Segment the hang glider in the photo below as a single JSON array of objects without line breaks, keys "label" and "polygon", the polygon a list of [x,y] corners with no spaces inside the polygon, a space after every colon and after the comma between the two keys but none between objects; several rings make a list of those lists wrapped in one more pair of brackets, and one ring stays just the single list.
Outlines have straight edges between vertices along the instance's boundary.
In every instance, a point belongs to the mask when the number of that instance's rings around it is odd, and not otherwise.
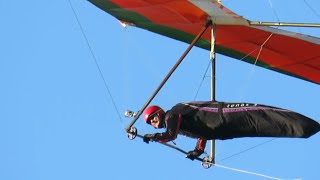
[{"label": "hang glider", "polygon": [[[203,27],[208,18],[212,21],[215,27],[215,52],[246,62],[311,82],[320,84],[320,38],[301,34],[283,30],[268,26],[289,26],[320,27],[320,24],[294,23],[286,23],[258,22],[250,21],[234,13],[216,1],[204,0],[104,0],[88,0],[93,4],[110,14],[125,24],[138,27],[144,29],[178,40],[185,42],[189,44]],[[202,48],[210,50],[211,44],[211,36],[210,32],[205,32],[201,38],[195,45]]]},{"label": "hang glider", "polygon": [[[193,46],[197,46],[211,51],[212,67],[212,76],[215,76],[215,53],[221,54],[268,69],[320,85],[320,38],[287,31],[274,27],[277,26],[290,26],[313,27],[320,27],[320,24],[302,23],[258,22],[247,20],[229,10],[219,3],[219,0],[88,0],[93,4],[115,17],[124,25],[134,26],[178,40],[188,43],[188,47],[148,100],[138,112],[128,111],[124,114],[128,117],[133,117],[133,119],[126,129],[129,139],[133,139],[136,137],[142,137],[133,125],[173,73]],[[215,141],[212,139],[210,156],[207,156],[202,159],[197,158],[206,169],[215,164]],[[182,153],[186,154],[187,152],[173,145],[165,143],[158,142]],[[213,77],[212,81],[211,101],[215,101],[215,83]],[[211,27],[211,31],[207,31],[207,27]]]}]

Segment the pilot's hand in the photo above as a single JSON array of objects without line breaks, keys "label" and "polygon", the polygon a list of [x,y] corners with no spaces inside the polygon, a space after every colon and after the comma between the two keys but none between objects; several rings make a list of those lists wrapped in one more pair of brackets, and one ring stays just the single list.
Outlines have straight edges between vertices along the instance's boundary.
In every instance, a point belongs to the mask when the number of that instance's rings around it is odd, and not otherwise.
[{"label": "pilot's hand", "polygon": [[186,154],[186,158],[188,158],[192,160],[193,160],[199,157],[203,152],[204,151],[196,150],[192,150],[194,151],[190,151]]},{"label": "pilot's hand", "polygon": [[150,141],[154,141],[156,134],[145,134],[143,137],[143,142],[147,143],[147,145]]}]

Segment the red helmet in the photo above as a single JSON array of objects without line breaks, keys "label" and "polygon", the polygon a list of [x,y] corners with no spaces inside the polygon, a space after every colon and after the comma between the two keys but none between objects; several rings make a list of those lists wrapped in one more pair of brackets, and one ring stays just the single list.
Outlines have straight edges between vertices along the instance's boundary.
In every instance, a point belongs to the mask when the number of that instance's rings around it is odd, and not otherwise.
[{"label": "red helmet", "polygon": [[158,106],[150,106],[144,111],[144,115],[143,117],[146,122],[146,123],[150,124],[151,117],[156,114],[161,117],[165,114],[164,110]]}]

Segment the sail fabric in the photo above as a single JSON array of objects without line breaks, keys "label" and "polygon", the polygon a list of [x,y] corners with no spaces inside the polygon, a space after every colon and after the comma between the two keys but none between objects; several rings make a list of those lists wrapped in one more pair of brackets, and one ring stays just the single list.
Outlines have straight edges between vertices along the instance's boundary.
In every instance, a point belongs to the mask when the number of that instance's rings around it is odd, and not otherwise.
[{"label": "sail fabric", "polygon": [[[224,55],[265,68],[308,81],[313,83],[320,84],[320,38],[287,31],[272,27],[250,26],[248,20],[234,13],[216,1],[204,0],[115,0],[88,0],[93,4],[105,11],[119,20],[124,24],[134,26],[184,42],[190,43],[203,27],[208,18],[214,22],[216,38],[215,51],[220,54]],[[211,34],[208,30],[196,44],[196,46],[209,50],[211,45]]]}]

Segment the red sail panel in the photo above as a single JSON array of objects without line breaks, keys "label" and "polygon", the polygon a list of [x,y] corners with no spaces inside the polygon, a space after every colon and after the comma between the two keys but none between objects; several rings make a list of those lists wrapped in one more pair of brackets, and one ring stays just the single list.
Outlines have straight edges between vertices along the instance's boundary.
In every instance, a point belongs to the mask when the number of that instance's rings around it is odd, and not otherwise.
[{"label": "red sail panel", "polygon": [[[94,4],[103,10],[120,20],[144,29],[172,38],[188,43],[190,43],[203,27],[207,19],[216,20],[216,52],[231,57],[269,69],[318,84],[320,84],[320,40],[319,38],[291,32],[269,27],[257,27],[249,26],[246,22],[247,20],[242,18],[218,3],[209,1],[167,0],[89,0]],[[210,50],[211,33],[208,30],[203,36],[201,41],[195,45]]]}]

